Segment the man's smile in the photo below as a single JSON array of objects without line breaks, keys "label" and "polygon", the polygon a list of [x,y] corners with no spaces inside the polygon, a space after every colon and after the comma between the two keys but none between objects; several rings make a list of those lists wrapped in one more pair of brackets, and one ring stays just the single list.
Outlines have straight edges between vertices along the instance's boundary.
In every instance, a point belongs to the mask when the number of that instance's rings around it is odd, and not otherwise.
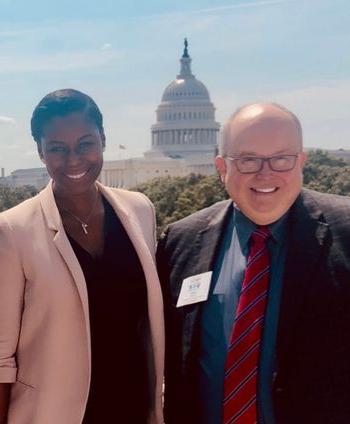
[{"label": "man's smile", "polygon": [[279,190],[279,187],[273,187],[257,188],[251,187],[251,190],[257,193],[267,194],[277,192],[275,191]]}]

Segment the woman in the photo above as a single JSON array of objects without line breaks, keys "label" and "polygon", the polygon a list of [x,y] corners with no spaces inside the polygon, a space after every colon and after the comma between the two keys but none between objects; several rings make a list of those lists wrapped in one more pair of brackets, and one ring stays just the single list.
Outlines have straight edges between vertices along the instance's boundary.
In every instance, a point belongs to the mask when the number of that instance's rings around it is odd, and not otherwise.
[{"label": "woman", "polygon": [[31,121],[32,135],[37,144],[39,155],[52,179],[48,186],[35,197],[0,215],[0,417],[0,423],[17,424],[80,424],[118,423],[125,424],[162,423],[161,402],[161,390],[163,369],[163,326],[161,293],[154,263],[155,225],[153,206],[143,194],[105,187],[97,181],[102,167],[105,142],[102,116],[95,102],[87,95],[72,89],[54,91],[44,97],[35,109]]}]

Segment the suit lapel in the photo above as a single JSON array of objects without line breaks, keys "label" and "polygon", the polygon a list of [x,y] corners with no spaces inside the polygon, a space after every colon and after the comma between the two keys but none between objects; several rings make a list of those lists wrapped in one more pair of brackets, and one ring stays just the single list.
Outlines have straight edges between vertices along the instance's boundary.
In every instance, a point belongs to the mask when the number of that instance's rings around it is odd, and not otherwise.
[{"label": "suit lapel", "polygon": [[292,336],[297,327],[297,321],[300,309],[306,297],[306,293],[310,288],[310,284],[312,277],[325,245],[325,241],[329,231],[328,224],[324,222],[323,215],[316,202],[308,191],[303,191],[290,211],[289,222],[288,249],[285,268],[279,320],[277,345],[278,349],[277,353],[279,358],[283,358],[284,354],[288,349],[292,340]]},{"label": "suit lapel", "polygon": [[88,297],[86,284],[83,272],[73,250],[65,232],[59,212],[57,208],[52,189],[52,180],[45,189],[39,193],[42,210],[48,227],[53,233],[53,242],[67,266],[71,274],[79,295],[82,305],[85,321],[89,352],[89,358],[91,358],[90,343],[90,327],[89,320]]},{"label": "suit lapel", "polygon": [[[175,307],[181,290],[182,282],[185,278],[212,270],[215,263],[215,258],[218,250],[229,213],[232,209],[232,202],[227,200],[215,214],[206,218],[203,222],[202,229],[196,234],[195,238],[185,239],[186,249],[183,249],[179,252],[180,258],[175,264],[172,280],[176,283],[171,286],[172,294],[172,302]],[[202,305],[201,303],[192,305],[193,307]]]},{"label": "suit lapel", "polygon": [[[212,271],[215,264],[215,261],[226,226],[228,218],[232,212],[232,202],[228,201],[223,204],[221,209],[214,215],[209,218],[205,227],[198,234],[191,248],[191,259],[186,268],[191,271],[190,275],[194,275],[208,271]],[[184,363],[186,363],[191,350],[194,346],[198,346],[199,336],[200,322],[200,313],[203,303],[201,302],[183,307],[184,318],[183,339],[184,337],[183,350],[183,357]],[[177,290],[180,292],[182,281]]]},{"label": "suit lapel", "polygon": [[197,253],[199,259],[198,263],[202,269],[213,270],[217,253],[219,249],[228,218],[232,212],[233,208],[232,202],[228,200],[224,205],[222,209],[214,216],[210,220],[207,227],[198,235],[198,249]]}]

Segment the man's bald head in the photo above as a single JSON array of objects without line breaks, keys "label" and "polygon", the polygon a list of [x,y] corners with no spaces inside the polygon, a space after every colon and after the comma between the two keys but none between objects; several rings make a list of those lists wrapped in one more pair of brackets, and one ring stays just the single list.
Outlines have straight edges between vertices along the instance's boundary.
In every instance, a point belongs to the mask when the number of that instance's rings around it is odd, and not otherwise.
[{"label": "man's bald head", "polygon": [[299,150],[302,150],[303,144],[302,128],[299,120],[295,114],[283,106],[276,103],[251,103],[238,108],[231,116],[225,124],[222,131],[219,146],[219,154],[222,155],[228,154],[228,145],[234,142],[235,133],[240,131],[244,125],[252,126],[257,125],[269,125],[275,123],[289,123],[294,126],[297,133]]},{"label": "man's bald head", "polygon": [[281,216],[287,212],[299,194],[302,186],[302,170],[306,157],[302,150],[302,133],[299,121],[294,114],[280,105],[268,103],[258,103],[245,106],[236,111],[224,127],[220,148],[220,153],[216,160],[216,166],[225,185],[227,192],[243,213],[247,217],[258,225],[267,225],[278,220]]}]

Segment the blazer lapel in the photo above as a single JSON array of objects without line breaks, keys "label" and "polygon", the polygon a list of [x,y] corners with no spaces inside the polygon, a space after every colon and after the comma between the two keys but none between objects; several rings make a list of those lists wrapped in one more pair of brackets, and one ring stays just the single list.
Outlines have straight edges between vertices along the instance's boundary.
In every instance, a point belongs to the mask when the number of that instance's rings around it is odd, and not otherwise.
[{"label": "blazer lapel", "polygon": [[[114,191],[98,183],[99,190],[101,191],[115,211],[130,239],[135,249],[140,261],[145,274],[149,294],[148,297],[149,305],[150,309],[154,308],[154,310],[162,310],[162,294],[156,269],[155,261],[151,253],[150,248],[146,243],[143,233],[138,221],[134,217],[132,213],[128,210],[125,200]],[[162,332],[162,328],[159,327],[156,331]],[[161,325],[160,321],[158,324]]]},{"label": "blazer lapel", "polygon": [[127,203],[123,197],[119,195],[116,191],[97,183],[99,189],[113,208],[121,222],[131,241],[139,258],[140,262],[145,274],[147,289],[148,311],[152,337],[153,353],[155,361],[156,380],[155,393],[157,394],[156,399],[156,405],[161,398],[164,369],[163,371],[164,353],[164,330],[162,294],[154,260],[150,251],[150,247],[146,243],[143,233],[138,221],[128,207]]},{"label": "blazer lapel", "polygon": [[277,353],[279,358],[283,358],[285,352],[287,352],[295,329],[298,316],[300,310],[306,297],[306,292],[310,287],[310,282],[320,257],[324,248],[326,239],[329,233],[328,224],[324,222],[322,212],[309,192],[303,191],[296,201],[290,212],[289,222],[288,248],[285,268],[279,320],[277,346]]},{"label": "blazer lapel", "polygon": [[86,284],[83,272],[73,250],[65,232],[59,212],[57,208],[52,189],[52,180],[45,189],[41,191],[39,195],[43,213],[49,229],[53,231],[53,242],[67,266],[75,283],[82,305],[86,326],[86,331],[88,343],[89,355],[89,359],[91,359],[90,340],[89,307],[88,309],[88,296]]},{"label": "blazer lapel", "polygon": [[108,187],[98,184],[99,189],[106,198],[114,210],[121,221],[138,255],[145,272],[149,271],[150,267],[154,267],[154,261],[152,256],[143,236],[143,233],[138,222],[130,212],[127,207],[125,200],[114,191],[112,192]]}]

